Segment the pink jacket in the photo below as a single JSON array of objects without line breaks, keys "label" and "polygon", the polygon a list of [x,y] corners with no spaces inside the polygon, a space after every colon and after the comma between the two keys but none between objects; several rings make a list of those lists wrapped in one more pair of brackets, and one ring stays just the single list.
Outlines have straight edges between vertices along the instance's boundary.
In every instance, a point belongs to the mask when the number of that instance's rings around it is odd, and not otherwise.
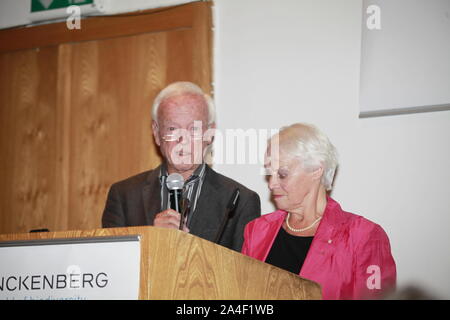
[{"label": "pink jacket", "polygon": [[[338,203],[331,198],[327,196],[327,206],[299,275],[305,278],[321,284],[323,299],[367,299],[379,297],[384,290],[394,288],[396,283],[396,266],[392,256],[389,240],[383,229],[378,225],[360,216],[343,211]],[[244,233],[244,241],[242,253],[264,262],[288,212],[279,210],[260,217],[247,224]]]}]

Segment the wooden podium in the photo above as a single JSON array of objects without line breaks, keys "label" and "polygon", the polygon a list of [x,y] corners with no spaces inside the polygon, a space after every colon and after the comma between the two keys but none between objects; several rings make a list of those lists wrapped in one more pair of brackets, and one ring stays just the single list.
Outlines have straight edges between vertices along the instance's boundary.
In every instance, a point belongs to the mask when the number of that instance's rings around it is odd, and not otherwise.
[{"label": "wooden podium", "polygon": [[87,231],[74,231],[0,235],[0,242],[11,241],[62,239],[77,239],[102,237],[139,236],[141,249],[139,299],[157,299],[178,300],[189,299],[226,300],[245,299],[249,300],[272,299],[321,299],[321,288],[317,283],[301,278],[296,275],[244,255],[182,231],[152,227],[129,227],[125,228],[98,229]]}]

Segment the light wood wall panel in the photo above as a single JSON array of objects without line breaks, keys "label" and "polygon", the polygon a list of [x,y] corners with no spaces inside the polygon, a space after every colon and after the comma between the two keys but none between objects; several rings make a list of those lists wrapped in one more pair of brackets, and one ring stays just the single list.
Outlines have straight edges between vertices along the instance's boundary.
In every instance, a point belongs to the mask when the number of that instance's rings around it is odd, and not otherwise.
[{"label": "light wood wall panel", "polygon": [[0,53],[0,148],[1,152],[0,169],[1,176],[0,193],[2,200],[0,204],[0,232],[19,230],[43,226],[54,228],[59,224],[57,212],[58,183],[55,169],[57,165],[59,151],[56,146],[57,132],[56,104],[57,56],[58,47],[46,47],[48,48],[27,50],[14,53]]},{"label": "light wood wall panel", "polygon": [[[71,160],[70,167],[69,211],[69,227],[86,228],[99,227],[108,188],[112,183],[156,166],[161,162],[152,139],[150,110],[152,101],[159,90],[165,86],[167,65],[172,62],[170,58],[166,61],[166,33],[155,33],[97,41],[90,41],[72,46],[71,76],[70,147]],[[189,79],[190,75],[181,73],[182,79]],[[190,53],[178,55],[182,58]],[[94,220],[98,225],[92,225]]]},{"label": "light wood wall panel", "polygon": [[[153,140],[151,129],[151,105],[156,94],[169,83],[180,80],[189,80],[197,83],[207,91],[211,91],[210,4],[201,2],[173,8],[162,12],[150,11],[146,21],[142,15],[98,18],[82,20],[82,31],[67,35],[60,23],[53,27],[40,26],[23,30],[0,31],[0,39],[11,38],[10,52],[3,44],[0,48],[0,174],[0,233],[21,232],[44,227],[53,230],[91,229],[100,227],[101,217],[109,187],[114,182],[155,167],[161,160]],[[62,40],[56,46],[54,38],[36,37],[50,31]],[[13,41],[28,38],[31,45],[41,44],[39,49],[26,49],[27,43]]]}]

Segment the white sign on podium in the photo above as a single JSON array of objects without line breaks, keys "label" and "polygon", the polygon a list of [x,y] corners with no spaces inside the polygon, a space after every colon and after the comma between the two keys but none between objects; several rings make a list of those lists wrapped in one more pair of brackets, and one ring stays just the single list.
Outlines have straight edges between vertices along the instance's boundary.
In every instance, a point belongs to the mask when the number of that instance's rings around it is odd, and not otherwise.
[{"label": "white sign on podium", "polygon": [[84,239],[74,239],[23,241],[0,243],[0,299],[7,300],[73,300],[110,299],[138,299],[139,291],[140,259],[140,244],[138,236],[126,237],[104,237]]}]

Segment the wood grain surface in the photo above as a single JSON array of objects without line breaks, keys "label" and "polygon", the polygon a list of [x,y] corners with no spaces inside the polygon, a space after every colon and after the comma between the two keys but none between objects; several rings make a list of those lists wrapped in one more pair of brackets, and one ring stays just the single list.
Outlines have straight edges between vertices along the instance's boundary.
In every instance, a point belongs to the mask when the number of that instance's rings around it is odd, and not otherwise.
[{"label": "wood grain surface", "polygon": [[57,141],[58,137],[56,112],[57,108],[57,65],[58,51],[55,46],[43,49],[33,49],[12,53],[0,54],[0,190],[0,232],[13,231],[24,231],[31,225],[44,225],[54,229],[58,223],[57,211],[58,185],[56,170],[58,159]]},{"label": "wood grain surface", "polygon": [[52,239],[132,235],[141,235],[141,256],[140,299],[184,299],[231,300],[238,299],[263,300],[278,299],[321,299],[321,289],[317,283],[304,279],[295,274],[288,272],[187,233],[177,230],[166,229],[153,227],[131,227],[121,228],[46,233],[0,235],[0,241],[9,241],[39,239]]}]

